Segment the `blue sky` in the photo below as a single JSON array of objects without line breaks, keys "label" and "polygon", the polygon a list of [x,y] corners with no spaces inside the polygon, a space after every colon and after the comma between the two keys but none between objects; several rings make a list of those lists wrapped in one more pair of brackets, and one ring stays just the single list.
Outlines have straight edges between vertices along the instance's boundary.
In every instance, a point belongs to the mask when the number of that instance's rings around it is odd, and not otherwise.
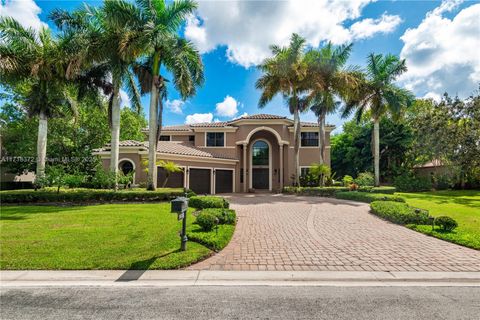
[{"label": "blue sky", "polygon": [[[475,1],[372,1],[366,0],[335,2],[299,0],[294,1],[231,1],[227,2],[201,1],[196,16],[191,18],[181,32],[201,49],[205,70],[205,83],[196,96],[185,102],[180,101],[174,89],[170,88],[164,116],[165,124],[181,124],[186,121],[219,120],[228,120],[245,114],[268,113],[288,115],[288,111],[281,98],[276,98],[261,111],[257,106],[259,94],[254,85],[260,74],[253,66],[268,54],[268,45],[274,43],[285,44],[292,31],[305,36],[310,46],[316,47],[328,41],[339,43],[354,42],[354,48],[349,63],[362,66],[368,53],[393,53],[407,59],[408,72],[398,83],[410,89],[419,97],[437,98],[445,91],[465,97],[478,87],[480,80],[480,60],[477,50],[480,45],[480,3]],[[55,6],[71,10],[81,5],[82,1],[35,1],[31,0],[11,1],[3,0],[0,15],[12,15],[27,25],[38,27],[44,22],[54,29],[47,19],[48,14]],[[327,121],[340,128],[344,120],[337,115],[329,115]],[[301,119],[307,121],[316,121],[312,113],[305,113]],[[144,96],[142,100],[144,108],[148,107],[149,96]],[[99,5],[102,1],[88,1],[89,4]]]}]

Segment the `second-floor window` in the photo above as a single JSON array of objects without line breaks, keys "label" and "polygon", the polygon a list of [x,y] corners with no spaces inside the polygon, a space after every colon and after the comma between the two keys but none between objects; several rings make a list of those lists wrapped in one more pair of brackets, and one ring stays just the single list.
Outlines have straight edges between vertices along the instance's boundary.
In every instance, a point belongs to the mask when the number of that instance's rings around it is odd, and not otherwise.
[{"label": "second-floor window", "polygon": [[304,147],[315,147],[319,146],[318,133],[319,132],[301,132],[301,146]]},{"label": "second-floor window", "polygon": [[168,135],[161,135],[159,141],[170,141],[170,136]]},{"label": "second-floor window", "polygon": [[206,135],[206,146],[209,147],[224,147],[224,133],[222,132],[207,132]]}]

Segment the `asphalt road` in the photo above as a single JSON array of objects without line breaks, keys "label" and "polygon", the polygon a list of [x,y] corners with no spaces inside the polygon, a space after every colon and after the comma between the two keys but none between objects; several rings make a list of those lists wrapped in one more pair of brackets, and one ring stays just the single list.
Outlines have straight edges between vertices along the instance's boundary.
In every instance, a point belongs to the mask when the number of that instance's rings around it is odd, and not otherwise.
[{"label": "asphalt road", "polygon": [[480,287],[254,287],[242,286],[240,287],[116,287],[34,288],[2,288],[0,303],[1,319],[143,319],[331,319],[423,319],[479,319],[480,311]]}]

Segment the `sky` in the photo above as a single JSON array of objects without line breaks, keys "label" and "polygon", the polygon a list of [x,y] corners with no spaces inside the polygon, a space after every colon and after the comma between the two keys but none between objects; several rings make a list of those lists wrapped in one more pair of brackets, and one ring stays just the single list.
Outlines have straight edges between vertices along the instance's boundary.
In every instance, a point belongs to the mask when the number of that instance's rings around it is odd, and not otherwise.
[{"label": "sky", "polygon": [[[341,1],[323,0],[247,1],[231,0],[227,1],[200,1],[196,14],[191,16],[179,32],[195,44],[202,54],[206,80],[195,96],[185,101],[180,100],[173,87],[168,89],[169,95],[165,103],[164,124],[169,125],[198,122],[225,121],[247,114],[268,113],[289,116],[287,107],[281,97],[276,97],[263,109],[258,108],[259,91],[255,89],[255,82],[262,74],[254,67],[270,55],[269,44],[287,45],[290,35],[295,32],[306,38],[309,47],[317,48],[330,41],[337,45],[352,42],[354,46],[348,64],[364,67],[367,55],[371,53],[394,54],[406,59],[408,71],[397,80],[397,84],[411,90],[417,97],[439,99],[444,92],[466,98],[480,87],[480,2],[455,0],[435,1],[383,1],[361,0]],[[26,26],[38,29],[42,27],[56,29],[48,19],[49,12],[56,7],[72,10],[86,2],[92,5],[101,5],[102,1],[80,1],[0,0],[0,16],[11,15]],[[344,120],[337,113],[327,116],[327,122],[336,126],[339,133]],[[301,115],[302,121],[316,121],[315,116],[310,112]],[[148,117],[149,95],[142,97],[142,104]],[[130,104],[127,94],[122,91],[122,104],[126,107]]]}]

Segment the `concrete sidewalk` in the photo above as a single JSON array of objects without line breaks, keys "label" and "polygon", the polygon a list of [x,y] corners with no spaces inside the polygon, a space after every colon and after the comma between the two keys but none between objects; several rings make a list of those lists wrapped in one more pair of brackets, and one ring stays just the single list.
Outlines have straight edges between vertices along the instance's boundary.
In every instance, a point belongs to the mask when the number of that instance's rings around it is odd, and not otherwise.
[{"label": "concrete sidewalk", "polygon": [[66,286],[192,286],[253,286],[257,285],[266,286],[469,286],[480,287],[480,272],[364,272],[334,271],[229,271],[157,270],[81,270],[77,271],[0,271],[0,287],[20,287],[39,286],[43,287]]}]

